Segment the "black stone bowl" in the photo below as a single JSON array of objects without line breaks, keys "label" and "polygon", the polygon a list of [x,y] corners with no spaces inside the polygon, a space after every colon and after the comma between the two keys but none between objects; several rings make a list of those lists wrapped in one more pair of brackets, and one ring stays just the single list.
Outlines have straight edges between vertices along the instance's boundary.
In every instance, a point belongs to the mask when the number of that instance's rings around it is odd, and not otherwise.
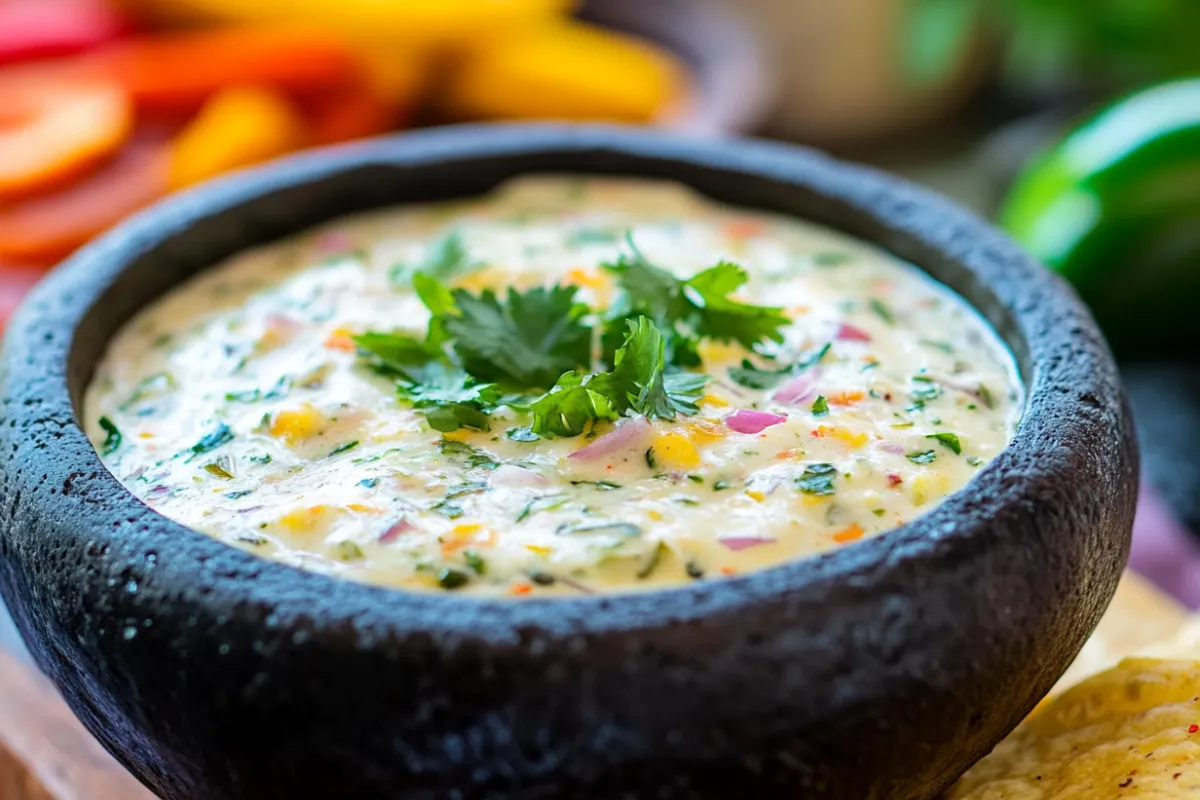
[{"label": "black stone bowl", "polygon": [[[945,787],[1008,732],[1052,685],[1092,630],[1112,596],[1127,555],[1135,499],[1137,456],[1128,408],[1106,345],[1077,297],[995,230],[941,198],[892,178],[790,147],[741,141],[703,142],[607,128],[471,127],[424,132],[302,156],[177,196],[135,217],[74,256],[33,293],[9,330],[2,365],[0,585],[35,659],[86,725],[135,775],[166,799],[693,797],[929,798]],[[1029,401],[1013,443],[965,488],[919,519],[882,536],[763,572],[641,594],[519,601],[402,592],[342,581],[267,561],[184,528],[139,502],[106,470],[77,423],[84,388],[113,333],[142,307],[219,259],[343,214],[373,207],[475,195],[516,174],[545,171],[647,176],[679,180],[720,201],[801,216],[867,239],[922,267],[970,300],[1012,346],[1025,377]]]}]

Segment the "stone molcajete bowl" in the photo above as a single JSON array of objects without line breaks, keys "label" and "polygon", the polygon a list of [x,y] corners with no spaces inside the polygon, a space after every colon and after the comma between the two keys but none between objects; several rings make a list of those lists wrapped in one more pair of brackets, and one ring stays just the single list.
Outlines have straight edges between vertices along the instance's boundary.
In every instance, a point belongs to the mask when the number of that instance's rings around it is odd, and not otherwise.
[{"label": "stone molcajete bowl", "polygon": [[[1129,414],[1111,357],[1090,317],[1071,292],[993,229],[944,200],[892,178],[789,147],[747,142],[705,142],[603,128],[477,127],[426,132],[302,156],[167,200],[82,250],[35,291],[10,327],[3,357],[0,576],[4,597],[38,662],[90,730],[137,776],[165,799],[246,800],[345,798],[791,797],[901,800],[932,797],[1005,735],[1050,687],[1087,637],[1111,598],[1127,554],[1136,490],[1136,451]],[[923,267],[973,302],[1012,346],[1028,386],[1028,406],[1012,444],[964,489],[912,524],[827,554],[757,573],[652,593],[518,601],[401,592],[336,580],[266,561],[184,528],[139,502],[108,473],[76,422],[83,391],[110,337],[141,307],[222,257],[349,212],[385,205],[475,195],[516,174],[541,171],[635,175],[675,179],[721,201],[798,215],[868,239]]]}]

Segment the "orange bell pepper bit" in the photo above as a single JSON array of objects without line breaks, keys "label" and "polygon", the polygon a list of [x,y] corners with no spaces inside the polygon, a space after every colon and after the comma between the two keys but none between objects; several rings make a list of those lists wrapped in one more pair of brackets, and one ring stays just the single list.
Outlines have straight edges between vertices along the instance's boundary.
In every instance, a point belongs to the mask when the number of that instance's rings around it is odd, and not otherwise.
[{"label": "orange bell pepper bit", "polygon": [[47,72],[37,77],[21,75],[0,81],[0,200],[51,188],[79,175],[119,149],[132,131],[133,115],[129,97],[119,86],[111,83],[76,80],[64,73]]},{"label": "orange bell pepper bit", "polygon": [[172,189],[182,188],[208,179],[225,172],[245,167],[283,155],[302,146],[305,141],[305,124],[300,114],[285,96],[269,89],[254,87],[238,87],[224,90],[213,96],[192,122],[175,140],[172,149],[169,184]]}]

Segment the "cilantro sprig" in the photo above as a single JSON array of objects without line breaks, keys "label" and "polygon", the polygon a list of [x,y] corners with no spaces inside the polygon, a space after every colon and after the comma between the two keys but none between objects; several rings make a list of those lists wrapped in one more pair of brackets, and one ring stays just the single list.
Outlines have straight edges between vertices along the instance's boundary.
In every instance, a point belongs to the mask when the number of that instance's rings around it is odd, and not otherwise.
[{"label": "cilantro sprig", "polygon": [[[399,394],[422,412],[433,429],[447,433],[465,427],[488,431],[491,415],[504,406],[533,415],[528,434],[545,437],[582,435],[593,423],[633,414],[662,419],[695,414],[709,376],[680,369],[701,364],[696,348],[701,337],[739,341],[749,348],[765,340],[782,340],[780,328],[788,322],[779,309],[742,304],[729,296],[748,280],[743,269],[726,261],[683,280],[649,262],[628,237],[631,254],[603,267],[616,273],[623,291],[617,304],[603,315],[578,301],[575,287],[558,285],[522,291],[510,288],[501,296],[487,289],[478,295],[443,285],[465,261],[460,242],[447,238],[410,277],[414,289],[432,316],[424,339],[404,333],[367,332],[353,339],[375,370],[395,380]],[[599,333],[601,370],[593,371],[593,347]]]},{"label": "cilantro sprig", "polygon": [[628,252],[621,255],[616,262],[602,264],[603,268],[614,274],[624,293],[610,315],[616,317],[646,315],[668,334],[672,363],[679,366],[696,366],[695,343],[700,337],[737,342],[750,349],[764,340],[783,341],[781,330],[789,321],[780,308],[752,305],[736,301],[730,296],[748,280],[747,272],[737,265],[725,260],[684,280],[652,263],[636,245],[631,235],[626,236]]}]

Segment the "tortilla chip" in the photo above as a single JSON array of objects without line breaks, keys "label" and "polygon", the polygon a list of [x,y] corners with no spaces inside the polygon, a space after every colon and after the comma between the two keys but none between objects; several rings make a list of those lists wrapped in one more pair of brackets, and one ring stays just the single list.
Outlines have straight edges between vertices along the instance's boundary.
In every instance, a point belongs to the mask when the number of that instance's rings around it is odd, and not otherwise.
[{"label": "tortilla chip", "polygon": [[1014,732],[960,781],[948,796],[949,800],[1108,800],[1112,798],[1140,798],[1158,800],[1200,797],[1200,662],[1134,658],[1067,690]]}]

